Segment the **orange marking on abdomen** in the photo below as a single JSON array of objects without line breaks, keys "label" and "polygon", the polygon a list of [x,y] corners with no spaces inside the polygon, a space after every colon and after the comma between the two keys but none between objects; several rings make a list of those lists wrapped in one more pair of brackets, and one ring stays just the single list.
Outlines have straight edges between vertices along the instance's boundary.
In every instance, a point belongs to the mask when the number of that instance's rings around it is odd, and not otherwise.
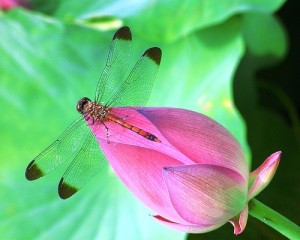
[{"label": "orange marking on abdomen", "polygon": [[120,119],[116,117],[111,114],[109,114],[106,116],[109,121],[116,123],[132,131],[149,140],[156,142],[162,142],[156,136],[144,130],[132,125],[128,123],[123,121]]}]

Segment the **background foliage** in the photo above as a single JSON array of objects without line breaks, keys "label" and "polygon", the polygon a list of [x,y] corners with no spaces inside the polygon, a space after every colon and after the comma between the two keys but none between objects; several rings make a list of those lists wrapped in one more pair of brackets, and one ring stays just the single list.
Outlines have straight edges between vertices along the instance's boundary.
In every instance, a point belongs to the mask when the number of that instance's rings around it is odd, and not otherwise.
[{"label": "background foliage", "polygon": [[[229,224],[211,233],[194,235],[187,235],[164,228],[147,215],[152,212],[140,204],[122,185],[108,167],[87,186],[72,198],[66,201],[59,199],[56,192],[56,186],[64,168],[36,182],[27,182],[23,174],[30,160],[49,144],[78,116],[74,105],[83,96],[93,96],[97,80],[105,63],[112,35],[121,24],[130,26],[133,33],[132,65],[144,50],[152,46],[160,46],[163,51],[163,60],[148,106],[168,106],[185,108],[204,113],[218,121],[230,130],[240,142],[248,157],[249,165],[257,166],[269,155],[278,150],[283,150],[282,161],[275,177],[270,186],[257,198],[299,224],[299,211],[297,212],[300,194],[298,181],[300,132],[297,108],[300,104],[299,96],[294,92],[296,80],[292,74],[292,63],[277,67],[287,52],[287,36],[282,25],[273,14],[282,6],[284,0],[195,1],[102,1],[90,0],[82,1],[58,0],[50,1],[32,0],[30,10],[21,8],[0,13],[0,103],[2,114],[0,120],[1,139],[0,150],[0,236],[4,239],[90,239],[221,239],[235,239],[232,228]],[[283,239],[280,235],[265,225],[250,217],[248,226],[239,239]],[[275,65],[273,69],[263,70]]]}]

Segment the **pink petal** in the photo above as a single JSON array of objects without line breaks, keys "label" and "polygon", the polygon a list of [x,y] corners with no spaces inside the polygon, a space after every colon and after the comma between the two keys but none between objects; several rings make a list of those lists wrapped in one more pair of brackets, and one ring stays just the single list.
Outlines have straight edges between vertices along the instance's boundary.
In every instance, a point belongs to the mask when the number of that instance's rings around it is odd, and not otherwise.
[{"label": "pink petal", "polygon": [[6,10],[13,8],[17,6],[17,2],[13,0],[1,0],[0,3],[0,8]]},{"label": "pink petal", "polygon": [[269,184],[273,177],[276,171],[280,161],[281,151],[279,151],[274,153],[265,160],[257,169],[250,173],[250,182],[253,182],[249,191],[248,197],[248,201],[249,200],[253,198],[257,195]]},{"label": "pink petal", "polygon": [[218,225],[223,224],[241,211],[246,204],[247,198],[248,182],[238,173],[230,169],[218,166],[203,164],[196,164],[192,165],[189,165],[164,168],[164,176],[173,206],[181,217],[187,221],[195,225]]},{"label": "pink petal", "polygon": [[215,121],[208,117],[199,113],[183,109],[169,108],[143,108],[138,111],[150,120],[150,121],[173,146],[189,158],[195,163],[211,164],[226,167],[240,173],[244,176],[248,176],[249,173],[247,163],[241,147],[234,137],[222,126]]},{"label": "pink petal", "polygon": [[158,215],[154,216],[153,216],[157,221],[166,226],[176,230],[185,232],[194,233],[202,233],[211,231],[221,226],[222,225],[195,225],[191,224],[187,225],[176,223],[168,220]]},{"label": "pink petal", "polygon": [[92,124],[91,121],[88,121],[89,126],[99,142],[103,141],[106,142],[120,143],[128,145],[136,146],[151,149],[163,153],[172,157],[184,164],[191,164],[194,162],[186,156],[171,145],[154,125],[144,116],[137,111],[138,108],[131,108],[129,107],[123,108],[112,108],[111,111],[112,114],[120,118],[125,122],[144,130],[152,134],[153,134],[161,140],[161,143],[154,142],[149,140],[126,128],[115,123],[109,122],[104,122],[108,129],[108,133],[103,124],[97,122]]},{"label": "pink petal", "polygon": [[246,226],[248,217],[248,205],[246,205],[239,215],[235,216],[234,218],[229,221],[233,226],[234,228],[234,234],[237,235],[243,232]]},{"label": "pink petal", "polygon": [[0,0],[0,9],[7,10],[18,7],[18,6],[22,6],[27,7],[28,5],[28,1],[26,0]]},{"label": "pink petal", "polygon": [[171,204],[165,184],[163,179],[162,172],[163,167],[173,165],[178,165],[182,163],[173,158],[169,157],[151,149],[116,143],[108,143],[105,141],[101,141],[100,144],[112,167],[118,176],[122,181],[131,191],[137,197],[152,210],[173,221],[180,222],[185,222],[176,212]]}]

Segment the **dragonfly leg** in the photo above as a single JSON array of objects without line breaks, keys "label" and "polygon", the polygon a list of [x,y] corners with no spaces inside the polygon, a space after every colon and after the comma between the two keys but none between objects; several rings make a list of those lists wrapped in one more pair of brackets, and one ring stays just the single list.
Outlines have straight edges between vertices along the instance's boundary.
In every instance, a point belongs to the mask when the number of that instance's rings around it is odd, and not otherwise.
[{"label": "dragonfly leg", "polygon": [[107,139],[107,143],[110,143],[109,136],[109,129],[108,128],[104,122],[101,122],[105,128],[106,130]]}]

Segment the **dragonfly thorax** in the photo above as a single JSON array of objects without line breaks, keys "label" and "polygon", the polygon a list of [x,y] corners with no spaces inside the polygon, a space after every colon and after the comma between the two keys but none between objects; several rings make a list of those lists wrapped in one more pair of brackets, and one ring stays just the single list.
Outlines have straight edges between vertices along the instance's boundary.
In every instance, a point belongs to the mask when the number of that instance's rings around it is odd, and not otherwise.
[{"label": "dragonfly thorax", "polygon": [[78,101],[76,108],[77,108],[77,111],[83,115],[85,115],[86,119],[90,119],[90,117],[93,121],[93,122],[97,121],[101,121],[104,120],[109,112],[109,109],[105,106],[95,101],[96,102],[92,102],[89,98],[85,97]]}]

